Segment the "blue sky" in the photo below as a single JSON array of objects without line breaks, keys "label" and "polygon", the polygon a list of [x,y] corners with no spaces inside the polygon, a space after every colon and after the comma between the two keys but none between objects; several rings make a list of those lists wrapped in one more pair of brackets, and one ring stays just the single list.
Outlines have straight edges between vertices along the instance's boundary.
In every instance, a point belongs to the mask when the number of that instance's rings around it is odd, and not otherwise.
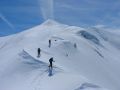
[{"label": "blue sky", "polygon": [[[104,25],[110,27],[119,28],[120,26],[120,0],[52,0],[54,1],[53,5],[54,5],[53,11],[54,13],[53,15],[55,20],[60,22],[63,23],[70,25],[82,26],[85,27],[97,25]],[[41,10],[42,6],[43,7],[42,3],[43,5],[42,1],[46,1],[44,0],[0,0],[0,36],[8,35],[10,34],[17,33],[40,24],[45,21],[43,13],[44,11]],[[46,5],[44,4],[45,9],[47,9],[46,11],[50,10],[49,7],[48,2]],[[46,0],[47,1],[49,0]]]}]

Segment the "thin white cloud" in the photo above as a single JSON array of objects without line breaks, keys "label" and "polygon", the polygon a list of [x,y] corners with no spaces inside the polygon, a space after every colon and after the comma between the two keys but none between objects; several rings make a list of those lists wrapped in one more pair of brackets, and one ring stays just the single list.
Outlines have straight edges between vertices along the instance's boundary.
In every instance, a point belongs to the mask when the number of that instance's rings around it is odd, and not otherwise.
[{"label": "thin white cloud", "polygon": [[53,6],[54,2],[53,0],[39,0],[41,12],[42,12],[43,17],[45,20],[50,19],[54,19],[54,9],[53,7],[54,5]]},{"label": "thin white cloud", "polygon": [[107,26],[100,24],[98,24],[93,27],[97,28],[105,28]]},{"label": "thin white cloud", "polygon": [[100,9],[100,8],[95,7],[97,8],[89,7],[76,7],[71,5],[65,4],[61,5],[60,6],[60,7],[65,8],[76,11],[88,11],[86,12],[93,10],[91,11],[96,11]]},{"label": "thin white cloud", "polygon": [[8,21],[4,15],[0,13],[0,17],[10,28],[14,29],[15,28],[13,24],[9,21]]}]

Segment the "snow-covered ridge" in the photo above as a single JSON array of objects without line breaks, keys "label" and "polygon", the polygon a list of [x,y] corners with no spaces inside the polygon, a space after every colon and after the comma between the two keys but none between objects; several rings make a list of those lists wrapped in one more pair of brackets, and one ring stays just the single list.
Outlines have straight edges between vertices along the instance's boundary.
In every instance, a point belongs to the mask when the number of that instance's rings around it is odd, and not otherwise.
[{"label": "snow-covered ridge", "polygon": [[[113,33],[105,30],[89,28],[91,29],[65,25],[52,20],[48,20],[42,24],[20,33],[5,37],[1,37],[0,40],[0,59],[1,57],[0,64],[0,90],[108,90],[119,90],[120,88],[119,83],[120,85],[119,75],[120,77],[120,69],[119,71],[120,63],[119,59],[120,57],[120,49],[119,45],[120,45],[119,36],[120,34]],[[51,73],[48,68],[49,63],[48,61],[50,57],[54,57],[55,62],[54,63],[53,74],[52,76],[48,75]],[[37,56],[37,48],[41,48],[41,56],[39,59]],[[52,43],[51,48],[48,47],[48,40],[51,39]],[[76,43],[76,47],[74,46]],[[103,89],[106,88],[108,89]]]}]

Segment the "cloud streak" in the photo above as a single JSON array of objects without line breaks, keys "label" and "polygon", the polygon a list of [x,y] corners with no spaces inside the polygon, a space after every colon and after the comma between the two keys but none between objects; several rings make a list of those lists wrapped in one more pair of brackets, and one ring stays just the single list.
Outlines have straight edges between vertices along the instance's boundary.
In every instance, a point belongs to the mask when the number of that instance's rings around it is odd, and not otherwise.
[{"label": "cloud streak", "polygon": [[7,20],[5,16],[1,13],[0,14],[0,18],[12,29],[14,29],[15,28],[13,24],[11,22]]},{"label": "cloud streak", "polygon": [[40,6],[43,17],[45,20],[50,19],[54,19],[54,11],[53,7],[54,1],[52,0],[40,0],[39,3],[40,1]]}]

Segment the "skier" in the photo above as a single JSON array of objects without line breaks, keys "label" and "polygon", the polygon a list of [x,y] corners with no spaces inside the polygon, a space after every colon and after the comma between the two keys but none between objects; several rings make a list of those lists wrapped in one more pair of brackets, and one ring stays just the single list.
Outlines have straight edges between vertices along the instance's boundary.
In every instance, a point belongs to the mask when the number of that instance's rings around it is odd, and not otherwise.
[{"label": "skier", "polygon": [[75,42],[74,44],[74,48],[77,48],[77,44]]},{"label": "skier", "polygon": [[49,68],[53,69],[51,68],[53,68],[52,62],[56,62],[52,59],[54,58],[52,56],[49,60],[50,66],[49,64]]},{"label": "skier", "polygon": [[49,49],[51,46],[51,40],[49,40]]},{"label": "skier", "polygon": [[41,49],[39,47],[38,49],[38,56],[39,58],[41,54],[39,53],[41,53]]}]

